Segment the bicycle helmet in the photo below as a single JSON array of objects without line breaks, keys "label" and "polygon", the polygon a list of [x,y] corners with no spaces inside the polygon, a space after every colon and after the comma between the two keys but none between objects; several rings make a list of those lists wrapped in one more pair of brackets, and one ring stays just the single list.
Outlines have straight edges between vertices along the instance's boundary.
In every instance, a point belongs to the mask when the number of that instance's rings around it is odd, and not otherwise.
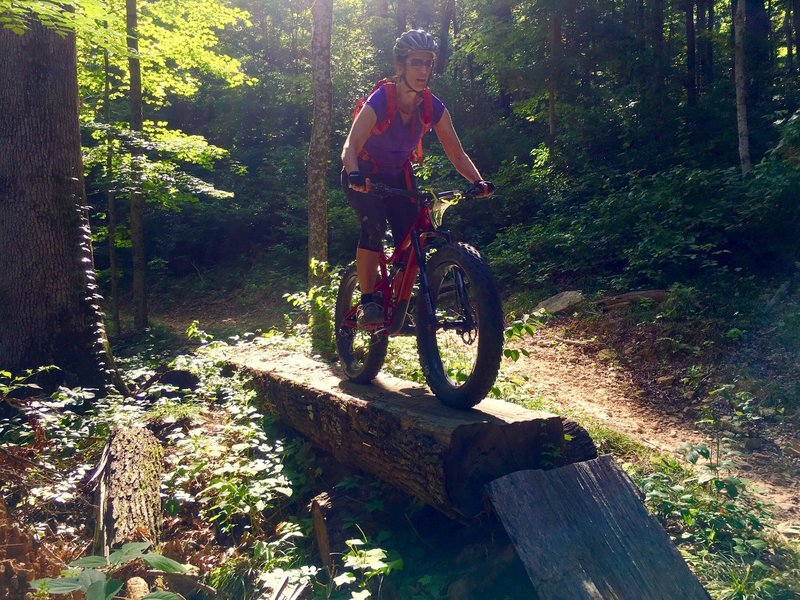
[{"label": "bicycle helmet", "polygon": [[416,51],[431,52],[436,58],[438,55],[438,46],[433,36],[421,29],[415,29],[404,32],[401,36],[397,38],[393,49],[395,60],[399,61],[406,58],[411,53]]}]

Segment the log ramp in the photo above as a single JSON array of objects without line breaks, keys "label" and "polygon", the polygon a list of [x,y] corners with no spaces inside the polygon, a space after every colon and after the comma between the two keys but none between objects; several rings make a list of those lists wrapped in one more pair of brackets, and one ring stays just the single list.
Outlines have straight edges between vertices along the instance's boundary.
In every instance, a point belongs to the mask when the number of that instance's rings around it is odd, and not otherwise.
[{"label": "log ramp", "polygon": [[358,385],[345,380],[336,368],[299,354],[253,344],[230,348],[229,364],[252,377],[260,406],[341,462],[369,472],[461,522],[488,510],[494,512],[508,533],[541,600],[617,599],[622,600],[689,600],[709,598],[657,521],[643,507],[638,489],[608,456],[599,457],[589,436],[577,424],[547,412],[528,410],[508,402],[486,399],[470,411],[457,411],[443,406],[426,388],[383,374],[370,386]]}]

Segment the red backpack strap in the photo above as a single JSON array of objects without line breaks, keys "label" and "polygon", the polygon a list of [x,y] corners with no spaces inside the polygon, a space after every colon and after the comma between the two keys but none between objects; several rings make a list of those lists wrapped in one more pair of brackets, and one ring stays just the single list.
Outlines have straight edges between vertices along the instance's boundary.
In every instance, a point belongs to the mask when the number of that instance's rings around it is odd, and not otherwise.
[{"label": "red backpack strap", "polygon": [[420,117],[422,125],[422,132],[416,149],[414,153],[414,158],[420,167],[424,166],[424,159],[422,139],[426,133],[432,129],[433,109],[433,96],[429,88],[426,87],[422,93],[422,99]]},{"label": "red backpack strap", "polygon": [[367,99],[376,91],[385,86],[385,96],[387,105],[383,120],[375,125],[371,131],[371,135],[379,135],[387,130],[391,124],[396,112],[396,83],[387,79],[383,79],[375,84],[370,93],[365,97],[358,98],[354,107],[353,121],[366,104]]},{"label": "red backpack strap", "polygon": [[430,130],[432,128],[433,110],[433,96],[429,88],[426,87],[422,93],[422,103],[421,118],[424,130],[423,134]]},{"label": "red backpack strap", "polygon": [[379,135],[383,133],[389,128],[397,110],[396,101],[396,83],[385,79],[377,83],[373,91],[383,87],[386,101],[386,108],[383,120],[375,125],[370,133],[373,135]]}]

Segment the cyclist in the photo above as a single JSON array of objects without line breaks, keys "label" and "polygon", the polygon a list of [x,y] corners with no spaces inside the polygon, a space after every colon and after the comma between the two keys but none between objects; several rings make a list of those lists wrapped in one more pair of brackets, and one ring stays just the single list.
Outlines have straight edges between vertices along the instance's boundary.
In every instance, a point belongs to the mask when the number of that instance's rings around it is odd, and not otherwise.
[{"label": "cyclist", "polygon": [[443,103],[430,92],[428,86],[438,49],[436,41],[425,31],[417,29],[404,32],[395,42],[394,51],[396,74],[391,83],[378,87],[368,98],[354,120],[342,151],[342,185],[361,222],[361,232],[356,254],[356,266],[361,297],[358,313],[358,325],[372,325],[383,323],[383,307],[376,302],[373,294],[376,275],[387,219],[396,243],[402,240],[417,214],[417,206],[406,197],[381,198],[369,193],[371,182],[380,182],[387,186],[412,190],[416,188],[411,162],[413,153],[428,129],[434,130],[447,156],[458,172],[474,185],[470,191],[481,198],[494,192],[494,186],[482,178],[477,168],[464,150],[454,129],[450,115]]}]

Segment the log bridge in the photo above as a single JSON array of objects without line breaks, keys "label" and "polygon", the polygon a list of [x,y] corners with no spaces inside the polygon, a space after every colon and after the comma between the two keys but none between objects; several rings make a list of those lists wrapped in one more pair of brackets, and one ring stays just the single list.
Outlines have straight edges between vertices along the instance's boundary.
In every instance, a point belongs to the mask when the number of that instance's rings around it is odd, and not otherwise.
[{"label": "log bridge", "polygon": [[599,456],[587,432],[573,422],[547,412],[533,411],[499,400],[486,399],[470,411],[457,411],[444,406],[423,387],[383,374],[370,387],[347,382],[335,368],[302,355],[252,344],[231,348],[230,364],[252,377],[260,406],[341,462],[363,469],[456,519],[467,520],[487,510],[494,512],[508,533],[540,599],[698,600],[709,598],[659,524],[643,507],[638,489],[608,456]]}]

